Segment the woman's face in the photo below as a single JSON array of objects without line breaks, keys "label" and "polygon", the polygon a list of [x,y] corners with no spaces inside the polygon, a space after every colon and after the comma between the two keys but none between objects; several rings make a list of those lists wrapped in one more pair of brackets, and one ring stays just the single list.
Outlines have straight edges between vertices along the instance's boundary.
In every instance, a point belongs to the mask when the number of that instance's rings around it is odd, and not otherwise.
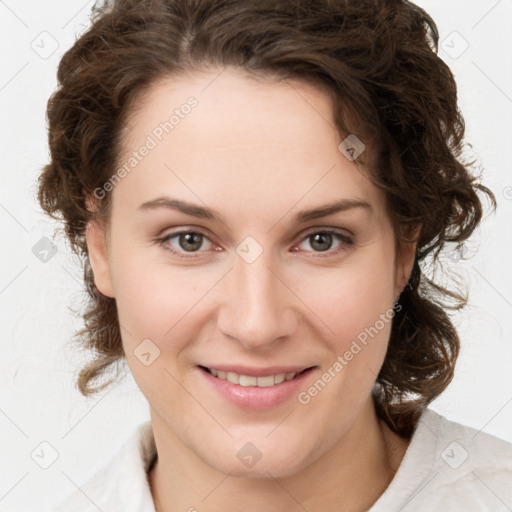
[{"label": "woman's face", "polygon": [[155,84],[139,103],[127,125],[117,179],[105,187],[113,186],[112,208],[106,253],[102,229],[93,223],[86,234],[98,289],[116,300],[127,362],[137,383],[149,403],[155,434],[164,439],[168,449],[232,475],[287,476],[318,460],[341,442],[368,411],[372,386],[385,357],[395,302],[407,279],[413,257],[396,257],[393,231],[383,196],[352,160],[358,153],[344,153],[337,148],[343,140],[335,129],[329,97],[317,88],[295,82],[256,81],[231,68],[168,79]]}]

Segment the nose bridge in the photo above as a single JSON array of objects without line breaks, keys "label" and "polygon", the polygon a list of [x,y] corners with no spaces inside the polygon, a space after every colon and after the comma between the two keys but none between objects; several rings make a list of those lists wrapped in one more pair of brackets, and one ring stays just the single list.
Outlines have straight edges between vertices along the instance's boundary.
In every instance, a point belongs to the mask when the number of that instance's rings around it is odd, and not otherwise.
[{"label": "nose bridge", "polygon": [[236,255],[233,267],[229,277],[229,285],[223,301],[224,306],[219,317],[219,327],[225,335],[235,338],[246,347],[257,348],[272,344],[278,338],[289,335],[293,332],[295,323],[290,294],[284,294],[283,285],[275,275],[270,255],[263,252],[253,261],[247,260],[242,256]]}]

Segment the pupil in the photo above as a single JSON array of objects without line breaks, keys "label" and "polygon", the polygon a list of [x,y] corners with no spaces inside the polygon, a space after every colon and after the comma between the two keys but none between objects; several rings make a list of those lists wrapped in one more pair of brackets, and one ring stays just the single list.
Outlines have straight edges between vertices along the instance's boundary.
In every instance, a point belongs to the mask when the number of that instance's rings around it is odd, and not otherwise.
[{"label": "pupil", "polygon": [[319,233],[314,235],[312,240],[311,245],[315,250],[321,251],[325,251],[329,249],[332,244],[332,235],[325,233]]},{"label": "pupil", "polygon": [[202,235],[197,233],[188,233],[180,235],[179,239],[180,247],[187,251],[193,251],[197,250],[201,247],[202,243]]}]

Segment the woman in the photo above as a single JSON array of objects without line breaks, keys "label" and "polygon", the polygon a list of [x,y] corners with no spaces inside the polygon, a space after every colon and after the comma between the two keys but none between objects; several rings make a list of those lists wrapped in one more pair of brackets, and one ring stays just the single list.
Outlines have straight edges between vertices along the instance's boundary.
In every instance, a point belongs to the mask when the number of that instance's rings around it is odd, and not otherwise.
[{"label": "woman", "polygon": [[40,179],[40,201],[47,214],[62,215],[71,244],[84,259],[85,279],[91,300],[80,337],[97,355],[81,372],[78,385],[85,395],[107,386],[96,381],[123,358],[150,406],[151,421],[142,425],[114,460],[57,509],[69,511],[281,510],[498,510],[511,506],[512,449],[507,443],[442,418],[426,407],[450,384],[460,342],[445,308],[464,305],[459,291],[436,284],[431,271],[446,244],[462,244],[479,224],[482,214],[481,194],[494,203],[492,192],[478,182],[462,159],[464,124],[458,110],[454,76],[436,54],[438,36],[435,24],[424,11],[406,1],[263,1],[117,0],[96,9],[93,25],[64,56],[59,67],[59,87],[48,104],[51,159]]}]

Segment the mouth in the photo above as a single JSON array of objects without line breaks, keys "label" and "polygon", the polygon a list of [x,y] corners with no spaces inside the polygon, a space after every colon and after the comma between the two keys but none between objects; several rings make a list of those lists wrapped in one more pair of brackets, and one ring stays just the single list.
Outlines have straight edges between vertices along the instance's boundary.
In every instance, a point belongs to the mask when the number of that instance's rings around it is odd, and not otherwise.
[{"label": "mouth", "polygon": [[[224,370],[216,368],[211,368],[199,365],[199,368],[205,372],[218,379],[226,381],[232,384],[244,387],[250,387],[267,388],[274,387],[286,382],[299,378],[316,367],[312,366],[304,369],[296,369],[292,371],[260,370],[246,371],[248,373],[252,373],[252,376],[245,373],[240,373],[230,370]],[[254,375],[256,373],[259,375]]]},{"label": "mouth", "polygon": [[206,383],[206,393],[213,391],[212,400],[217,400],[217,396],[239,409],[259,411],[272,409],[282,404],[289,403],[295,399],[303,386],[307,385],[308,381],[312,379],[311,375],[317,370],[318,366],[277,366],[262,368],[243,366],[227,365],[217,366],[216,364],[211,367],[202,365],[196,367],[202,377],[201,381]]}]

